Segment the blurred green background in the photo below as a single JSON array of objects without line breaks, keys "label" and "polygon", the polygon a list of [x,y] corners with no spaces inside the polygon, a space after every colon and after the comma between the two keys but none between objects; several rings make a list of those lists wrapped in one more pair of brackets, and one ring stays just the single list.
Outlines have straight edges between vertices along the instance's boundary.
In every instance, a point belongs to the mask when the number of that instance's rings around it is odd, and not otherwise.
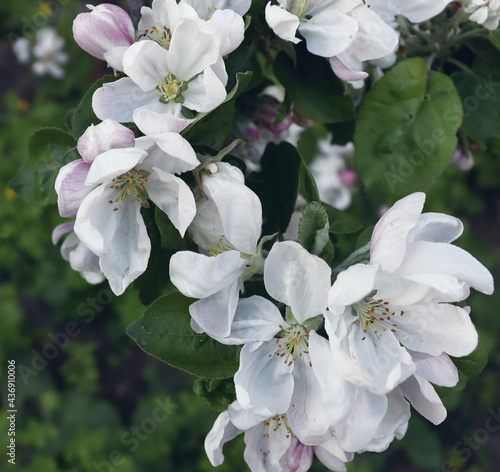
[{"label": "blurred green background", "polygon": [[[97,286],[88,285],[60,256],[59,248],[51,244],[51,231],[62,221],[55,207],[30,207],[7,188],[7,184],[28,156],[28,139],[35,129],[46,126],[65,128],[66,113],[78,103],[88,87],[107,71],[104,64],[82,52],[72,40],[71,25],[76,14],[85,10],[85,2],[76,0],[48,1],[19,0],[0,3],[0,30],[0,200],[0,381],[3,412],[0,416],[2,453],[0,470],[9,470],[4,448],[7,443],[6,384],[7,359],[15,359],[17,367],[16,465],[11,468],[28,472],[83,471],[157,472],[214,471],[204,454],[203,439],[218,414],[192,392],[193,378],[143,353],[125,333],[125,328],[142,315],[143,308],[131,288],[122,297],[114,297],[105,283]],[[395,441],[385,453],[360,455],[347,467],[350,472],[400,471],[405,472],[497,471],[500,463],[500,433],[486,431],[486,427],[500,429],[500,343],[500,294],[489,297],[474,293],[469,299],[473,318],[489,349],[489,363],[480,377],[469,381],[463,390],[444,399],[450,415],[442,425],[434,427],[414,413],[407,436],[401,441]],[[497,277],[500,270],[500,156],[479,152],[475,153],[476,165],[470,172],[463,172],[451,166],[437,183],[427,189],[426,211],[442,211],[461,218],[467,229],[457,243],[479,258]],[[27,65],[18,64],[11,48],[11,40],[32,28],[53,25],[66,40],[66,50],[70,58],[64,80],[36,77]],[[248,471],[242,459],[244,444],[240,436],[225,448],[226,461],[217,471]],[[311,470],[326,470],[319,462]]]}]

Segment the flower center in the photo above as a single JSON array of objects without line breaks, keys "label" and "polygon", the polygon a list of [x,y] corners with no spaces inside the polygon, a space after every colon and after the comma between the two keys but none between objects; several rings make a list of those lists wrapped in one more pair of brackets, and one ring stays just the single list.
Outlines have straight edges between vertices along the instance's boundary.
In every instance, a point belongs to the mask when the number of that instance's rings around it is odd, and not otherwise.
[{"label": "flower center", "polygon": [[314,9],[318,6],[318,2],[311,3],[310,0],[292,0],[290,10],[289,8],[290,13],[295,15],[302,20],[307,19],[307,16],[311,14]]},{"label": "flower center", "polygon": [[174,75],[170,71],[166,76],[164,81],[158,79],[158,85],[156,88],[157,92],[160,96],[159,99],[161,103],[167,103],[172,100],[179,101],[183,97],[179,96],[184,89],[184,79],[180,79],[180,83]]},{"label": "flower center", "polygon": [[[149,207],[147,200],[147,193],[144,185],[148,180],[149,173],[142,170],[135,170],[126,173],[119,177],[112,180],[112,185],[109,187],[119,191],[118,196],[113,200],[109,200],[108,204],[114,204],[120,201],[127,201],[131,203],[138,201],[142,207]],[[113,211],[118,211],[118,207],[114,207]]]},{"label": "flower center", "polygon": [[[387,302],[382,299],[365,298],[365,299],[351,306],[351,314],[357,318],[355,324],[361,327],[365,335],[371,330],[376,337],[380,340],[379,330],[386,331],[388,328],[392,333],[397,332],[394,328],[398,325],[393,321],[396,321],[392,318],[396,316],[396,312],[392,310],[388,302]],[[404,311],[400,311],[398,315],[402,316],[404,315]],[[366,335],[362,339],[362,340],[366,340]]]},{"label": "flower center", "polygon": [[170,29],[164,26],[159,30],[156,26],[152,26],[152,28],[144,30],[140,37],[145,37],[156,42],[165,49],[169,50],[172,35]]},{"label": "flower center", "polygon": [[274,354],[280,357],[284,358],[284,363],[290,365],[299,357],[305,357],[311,367],[312,366],[309,355],[308,344],[309,332],[299,325],[284,328],[280,325],[282,331],[278,334],[281,336],[276,339],[277,349]]},{"label": "flower center", "polygon": [[278,430],[282,425],[286,428],[287,432],[286,437],[288,438],[293,434],[287,419],[286,415],[282,414],[274,416],[263,422],[266,428],[264,435],[263,433],[263,438],[269,438],[269,433],[274,431],[278,431]]}]

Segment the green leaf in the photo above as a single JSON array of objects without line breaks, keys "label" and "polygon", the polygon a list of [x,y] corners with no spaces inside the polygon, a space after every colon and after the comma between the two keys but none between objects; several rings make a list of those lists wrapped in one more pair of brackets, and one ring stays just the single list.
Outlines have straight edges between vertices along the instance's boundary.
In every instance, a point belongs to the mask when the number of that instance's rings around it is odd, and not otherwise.
[{"label": "green leaf", "polygon": [[331,123],[352,120],[355,116],[355,112],[352,97],[346,94],[343,83],[334,74],[327,60],[309,53],[302,44],[296,47],[298,64],[294,65],[293,59],[283,51],[278,54],[273,66],[273,70],[276,77],[292,97],[295,109],[303,116],[316,122],[325,123]]},{"label": "green leaf", "polygon": [[105,83],[116,81],[119,78],[112,75],[105,75],[94,83],[87,91],[75,109],[71,118],[72,135],[77,139],[81,136],[90,125],[99,123],[102,121],[96,117],[92,107],[92,97],[95,91]]},{"label": "green leaf", "polygon": [[138,345],[142,350],[174,367],[181,369],[198,376],[213,379],[223,379],[232,377],[238,368],[240,347],[236,346],[228,346],[221,344],[204,334],[199,334],[193,331],[190,325],[191,317],[189,313],[189,307],[195,300],[187,298],[179,293],[172,293],[163,296],[154,302],[146,311],[142,317],[127,328],[126,332]]},{"label": "green leaf", "polygon": [[226,410],[231,403],[236,399],[235,388],[233,379],[215,380],[204,378],[196,379],[193,385],[193,389],[196,395],[205,399],[214,410],[219,411]]},{"label": "green leaf", "polygon": [[322,204],[317,202],[311,202],[304,210],[299,223],[298,235],[300,244],[307,250],[313,254],[322,257],[328,264],[333,260],[334,250],[332,242],[330,241],[329,234],[330,225],[327,214]]},{"label": "green leaf", "polygon": [[323,206],[329,219],[330,225],[329,231],[335,234],[341,234],[354,233],[362,229],[362,223],[358,219],[358,218],[350,213],[339,210],[323,202]]},{"label": "green leaf", "polygon": [[463,115],[461,102],[452,80],[442,73],[427,70],[425,62],[418,57],[401,62],[385,75],[366,96],[360,108],[355,135],[355,158],[358,170],[366,186],[368,193],[380,200],[391,201],[422,188],[436,178],[449,164],[457,143],[456,132],[461,124]]},{"label": "green leaf", "polygon": [[496,48],[500,49],[500,30],[496,29],[497,30],[489,31],[489,38],[491,42]]},{"label": "green leaf", "polygon": [[455,84],[463,103],[464,113],[463,129],[467,135],[486,146],[490,146],[490,142],[500,138],[500,83],[498,79],[500,75],[500,51],[490,51],[477,58],[469,71],[455,72],[451,77]]},{"label": "green leaf", "polygon": [[295,147],[288,143],[284,142],[279,144],[269,143],[261,159],[261,172],[252,174],[246,183],[261,199],[264,222],[262,234],[272,234],[276,232],[285,233],[294,210],[298,193],[299,177],[299,171],[301,164],[301,159]]},{"label": "green leaf", "polygon": [[227,137],[232,125],[235,111],[235,100],[250,84],[252,77],[252,71],[236,74],[236,84],[226,98],[223,103],[213,110],[207,113],[199,113],[196,117],[195,121],[192,123],[181,132],[182,136],[186,139],[193,145],[205,145],[217,150],[221,148],[227,140]]},{"label": "green leaf", "polygon": [[474,351],[466,357],[456,358],[452,358],[453,362],[456,366],[460,372],[461,372],[469,378],[477,377],[482,371],[486,365],[488,360],[488,351],[485,342],[480,334],[478,342],[478,345]]},{"label": "green leaf", "polygon": [[56,178],[60,168],[79,157],[76,151],[76,141],[71,135],[58,128],[43,128],[36,131],[31,137],[28,144],[29,152],[29,159],[20,169],[8,186],[29,204],[42,206],[56,203],[57,197],[54,186]]}]

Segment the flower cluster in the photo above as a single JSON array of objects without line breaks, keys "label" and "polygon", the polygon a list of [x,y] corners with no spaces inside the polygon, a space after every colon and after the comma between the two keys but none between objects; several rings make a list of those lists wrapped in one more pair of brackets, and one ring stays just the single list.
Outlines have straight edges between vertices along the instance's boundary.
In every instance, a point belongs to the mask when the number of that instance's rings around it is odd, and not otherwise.
[{"label": "flower cluster", "polygon": [[[330,470],[342,471],[356,453],[385,450],[394,439],[405,436],[412,407],[435,425],[443,421],[447,413],[433,385],[452,387],[458,382],[458,371],[451,358],[471,355],[479,341],[468,308],[456,305],[468,298],[471,287],[487,295],[493,292],[493,278],[487,269],[467,252],[452,244],[463,232],[459,219],[439,213],[422,213],[426,194],[416,192],[397,201],[376,223],[370,241],[333,269],[333,241],[329,218],[352,204],[352,187],[359,177],[352,163],[353,145],[333,146],[330,128],[318,132],[311,120],[300,116],[290,103],[298,88],[278,89],[270,78],[254,85],[247,76],[253,112],[239,114],[235,105],[239,92],[235,69],[250,61],[241,51],[252,51],[262,38],[245,45],[251,0],[154,0],[151,7],[143,7],[137,30],[126,12],[115,5],[101,4],[76,17],[73,27],[74,40],[88,53],[108,63],[117,76],[96,89],[90,102],[99,122],[90,125],[77,141],[79,158],[62,166],[55,182],[60,216],[72,219],[53,230],[53,243],[69,232],[61,248],[63,257],[92,284],[107,280],[117,296],[148,269],[154,243],[169,252],[160,274],[189,300],[190,334],[199,334],[225,349],[240,345],[239,366],[234,374],[235,400],[220,414],[204,443],[207,454],[214,467],[223,462],[222,446],[240,433],[245,433],[245,459],[252,471],[307,471],[315,455]],[[399,42],[398,21],[421,23],[442,12],[451,1],[392,2],[355,0],[278,0],[261,8],[268,35],[279,37],[281,52],[304,39],[306,54],[316,55],[335,80],[363,86],[367,64],[389,66],[394,63]],[[269,143],[295,149],[290,160],[268,155]],[[235,142],[211,134],[214,115]],[[283,203],[277,195],[278,213],[262,200],[273,201],[274,185],[290,200]],[[285,231],[298,204],[296,230]],[[260,73],[271,54],[254,60]],[[194,130],[202,128],[210,138],[197,141]],[[301,216],[306,203],[311,202],[313,217]],[[334,102],[343,107],[345,86]],[[354,115],[348,114],[337,121],[350,121]],[[242,137],[246,142],[232,154]],[[306,146],[313,135],[316,146]],[[169,237],[183,243],[170,245]]]}]

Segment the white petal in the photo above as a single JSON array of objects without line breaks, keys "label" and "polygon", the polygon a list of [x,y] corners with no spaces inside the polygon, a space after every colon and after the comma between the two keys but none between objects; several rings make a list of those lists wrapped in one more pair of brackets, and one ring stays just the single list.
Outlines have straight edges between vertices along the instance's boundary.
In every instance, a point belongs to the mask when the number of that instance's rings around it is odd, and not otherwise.
[{"label": "white petal", "polygon": [[371,264],[379,264],[385,272],[391,272],[399,267],[404,257],[407,246],[406,240],[408,234],[418,221],[422,210],[425,199],[425,194],[421,193],[414,193],[395,203],[382,217],[375,226],[371,239],[370,260]]},{"label": "white petal", "polygon": [[342,423],[348,416],[353,406],[353,397],[355,393],[355,387],[346,381],[340,374],[338,370],[337,365],[327,340],[311,330],[309,340],[309,352],[313,369],[322,391],[323,397],[323,405],[326,417],[332,426]]},{"label": "white petal", "polygon": [[59,212],[62,217],[72,218],[76,216],[79,207],[84,198],[95,188],[84,184],[91,165],[82,159],[78,159],[67,164],[60,169],[55,184],[55,189],[58,196],[58,206]]},{"label": "white petal", "polygon": [[150,109],[159,113],[164,113],[174,106],[168,107],[169,104],[164,104],[159,101],[156,90],[145,92],[128,77],[124,77],[114,82],[103,84],[103,86],[95,91],[92,100],[92,106],[96,116],[102,120],[109,118],[113,119],[119,122],[133,122],[133,112],[139,108],[145,108]]},{"label": "white petal", "polygon": [[95,284],[101,283],[106,279],[100,268],[99,263],[99,258],[86,247],[78,238],[75,233],[71,233],[64,242],[61,247],[61,253],[63,258],[69,262],[72,269],[79,272],[88,283]]},{"label": "white petal", "polygon": [[411,352],[412,358],[416,366],[416,375],[420,376],[436,385],[448,387],[453,387],[458,383],[459,379],[457,368],[445,352],[438,356],[431,356],[425,353]]},{"label": "white petal", "polygon": [[446,409],[443,405],[441,400],[430,383],[426,380],[419,376],[413,376],[400,386],[401,391],[419,413],[434,424],[436,425],[441,423],[446,418],[447,414]]},{"label": "white petal", "polygon": [[170,53],[169,62],[172,73],[179,79],[189,80],[197,74],[203,71],[216,62],[219,56],[220,40],[216,35],[208,34],[202,32],[194,19],[184,19],[173,32],[169,52]]},{"label": "white petal", "polygon": [[309,20],[302,23],[299,27],[299,32],[303,35],[306,40],[307,49],[313,54],[325,57],[330,57],[335,56],[346,50],[353,42],[358,31],[358,22],[349,16],[334,9],[330,9],[322,11],[314,16]]},{"label": "white petal", "polygon": [[359,24],[359,30],[353,43],[349,48],[349,52],[362,61],[377,59],[385,56],[393,52],[397,47],[399,40],[398,36],[392,27],[386,24],[378,15],[365,5],[361,5],[353,10],[350,14]]},{"label": "white petal", "polygon": [[290,41],[296,44],[302,40],[296,38],[296,33],[300,23],[299,18],[286,10],[279,6],[273,5],[272,6],[270,1],[266,6],[265,13],[266,20],[269,26],[273,30],[275,34],[286,41]]},{"label": "white petal", "polygon": [[123,72],[123,57],[129,46],[119,46],[111,49],[103,54],[103,59],[107,62],[108,66],[117,71]]},{"label": "white petal", "polygon": [[402,344],[412,350],[438,356],[443,352],[456,357],[466,356],[474,350],[478,341],[478,335],[467,311],[454,305],[441,303],[441,304],[414,305],[406,308],[403,316],[399,316],[393,320],[397,325],[395,329],[395,335]]},{"label": "white petal", "polygon": [[211,68],[208,68],[189,84],[187,90],[183,93],[184,101],[184,106],[190,109],[200,112],[208,112],[212,110],[222,103],[226,97],[226,91],[223,84]]},{"label": "white petal", "polygon": [[337,428],[337,437],[339,445],[343,450],[350,452],[356,452],[366,447],[374,438],[387,412],[388,402],[386,395],[376,395],[363,388],[357,388],[356,393],[353,399],[355,406],[352,410],[348,420]]},{"label": "white petal", "polygon": [[452,0],[441,0],[437,1],[421,0],[415,0],[409,3],[405,0],[399,0],[399,4],[401,5],[399,13],[405,15],[412,23],[419,23],[427,20],[439,14]]},{"label": "white petal", "polygon": [[237,251],[230,251],[224,252],[215,257],[211,257],[188,251],[179,251],[174,254],[170,260],[170,277],[172,282],[185,296],[195,298],[203,298],[208,297],[227,287],[232,285],[240,276],[245,262]]},{"label": "white petal", "polygon": [[350,82],[364,80],[369,74],[361,70],[358,70],[352,67],[352,64],[348,64],[345,60],[343,56],[345,53],[330,58],[330,65],[332,69],[336,76],[345,81]]},{"label": "white petal", "polygon": [[79,153],[86,162],[92,163],[99,154],[114,148],[123,148],[134,147],[134,142],[135,136],[132,130],[111,119],[107,119],[96,125],[91,125],[78,140],[77,147]]},{"label": "white petal", "polygon": [[450,243],[458,238],[463,233],[463,225],[459,219],[442,213],[432,213],[428,212],[421,215],[415,227],[410,232],[408,235],[408,242],[419,241]]},{"label": "white petal", "polygon": [[294,387],[293,366],[289,366],[281,357],[275,354],[277,349],[275,341],[248,343],[241,349],[240,360],[240,366],[234,377],[237,399],[243,408],[260,407],[266,408],[273,414],[284,414],[289,408]]},{"label": "white petal", "polygon": [[282,457],[280,461],[281,470],[284,472],[307,472],[311,467],[313,459],[313,449],[311,446],[307,446],[302,443],[296,438],[292,438],[291,444],[286,452]]},{"label": "white petal", "polygon": [[162,114],[144,109],[134,111],[133,120],[141,131],[146,135],[160,135],[164,133],[179,133],[187,127],[191,123],[194,121],[177,117],[170,114]]},{"label": "white petal", "polygon": [[214,23],[214,29],[219,36],[221,41],[220,52],[220,56],[225,56],[235,50],[242,42],[244,38],[244,22],[241,16],[235,12],[229,9],[223,10],[219,8],[214,13],[210,19],[210,23]]},{"label": "white petal", "polygon": [[287,415],[291,429],[300,441],[306,444],[318,444],[328,439],[333,435],[329,432],[330,424],[324,410],[322,402],[322,390],[320,385],[307,358],[302,357],[295,360],[293,373],[294,379],[294,389],[290,407],[287,413]]},{"label": "white petal", "polygon": [[[75,232],[83,243],[99,257],[101,269],[110,283],[111,288],[116,295],[120,295],[130,283],[145,271],[150,253],[150,241],[140,211],[140,204],[136,203],[121,202],[112,204],[107,203],[115,193],[105,185],[101,185],[85,198],[80,207],[75,222]],[[112,210],[118,208],[117,212]]]},{"label": "white petal", "polygon": [[281,459],[289,448],[291,441],[291,436],[288,432],[285,426],[281,424],[276,431],[271,430],[267,437],[267,426],[262,423],[245,432],[244,438],[246,446],[244,453],[244,459],[252,471],[257,472],[283,472],[280,463]]},{"label": "white petal", "polygon": [[339,273],[336,280],[328,293],[328,306],[331,312],[335,314],[339,314],[343,312],[344,308],[362,300],[373,291],[378,268],[376,265],[356,264]]},{"label": "white petal", "polygon": [[136,148],[128,148],[124,149],[112,149],[103,153],[96,157],[89,170],[85,183],[88,185],[97,185],[102,183],[111,184],[112,179],[118,177],[134,168],[148,154],[144,151]]},{"label": "white petal", "polygon": [[130,46],[123,57],[124,72],[145,92],[155,90],[159,80],[164,80],[170,70],[169,63],[169,52],[154,41],[139,41]]},{"label": "white petal", "polygon": [[261,231],[262,221],[262,212],[260,200],[255,193],[245,186],[230,180],[215,178],[204,180],[204,190],[208,197],[214,201],[220,215],[224,230],[224,235],[229,242],[238,250],[243,253],[250,254],[255,254],[257,241]]},{"label": "white petal", "polygon": [[232,285],[226,287],[210,296],[201,299],[194,303],[190,307],[190,313],[195,323],[209,335],[215,339],[220,341],[229,336],[238,301],[239,293],[239,284],[236,280]]},{"label": "white petal", "polygon": [[218,416],[212,428],[205,439],[204,445],[207,456],[214,467],[221,465],[224,461],[224,457],[222,453],[222,449],[225,443],[236,437],[236,436],[242,432],[232,424],[230,420],[228,411],[226,410]]},{"label": "white petal", "polygon": [[[426,277],[435,275],[439,277],[429,277],[428,285],[445,294],[459,293],[470,286],[481,292],[488,294],[493,293],[493,278],[489,271],[475,258],[464,250],[456,246],[444,243],[438,243],[423,241],[417,241],[410,244],[403,264],[398,271],[397,275],[406,279],[425,284]],[[452,301],[459,301],[463,298],[457,298]]]},{"label": "white petal", "polygon": [[226,344],[244,344],[256,341],[269,341],[283,328],[279,327],[287,325],[276,306],[268,300],[259,296],[253,296],[248,298],[240,300],[238,304],[232,326],[230,336],[220,341]]},{"label": "white petal", "polygon": [[165,133],[160,135],[144,136],[136,139],[136,148],[146,151],[148,155],[141,164],[142,169],[152,172],[154,168],[158,168],[170,174],[179,174],[193,169],[199,165],[199,162],[194,151],[189,142],[177,133]]},{"label": "white petal", "polygon": [[331,268],[322,259],[311,254],[296,242],[287,241],[274,244],[265,262],[264,281],[268,293],[275,299],[284,303],[290,307],[299,324],[303,324],[306,319],[322,314],[326,310],[330,285]]},{"label": "white petal", "polygon": [[338,472],[345,472],[346,468],[344,463],[352,460],[354,454],[350,453],[347,453],[340,448],[336,438],[332,438],[318,446],[314,446],[314,452],[317,458],[329,469]]},{"label": "white petal", "polygon": [[54,228],[51,238],[53,245],[56,245],[59,241],[62,236],[67,233],[73,231],[74,226],[74,222],[67,222],[59,225]]},{"label": "white petal", "polygon": [[188,185],[178,177],[165,172],[155,167],[152,173],[151,173],[145,186],[149,198],[167,215],[174,226],[183,238],[187,228],[191,223],[196,213],[196,205],[194,197]]}]

